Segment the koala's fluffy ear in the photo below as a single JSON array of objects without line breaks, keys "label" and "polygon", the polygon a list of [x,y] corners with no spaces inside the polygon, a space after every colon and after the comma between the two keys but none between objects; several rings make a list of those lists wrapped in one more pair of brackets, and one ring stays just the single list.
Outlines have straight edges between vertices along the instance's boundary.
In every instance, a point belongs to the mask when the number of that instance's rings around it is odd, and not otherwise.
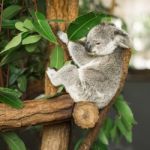
[{"label": "koala's fluffy ear", "polygon": [[115,37],[114,41],[115,40],[117,45],[122,48],[131,48],[131,43],[130,39],[128,35],[129,34],[124,31],[122,31],[118,29],[117,28],[115,32],[114,33]]}]

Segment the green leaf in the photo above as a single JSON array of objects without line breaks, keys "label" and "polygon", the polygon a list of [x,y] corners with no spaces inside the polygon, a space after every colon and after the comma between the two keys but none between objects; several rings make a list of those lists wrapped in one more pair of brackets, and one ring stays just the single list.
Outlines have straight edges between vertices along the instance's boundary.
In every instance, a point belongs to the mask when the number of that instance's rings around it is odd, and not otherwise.
[{"label": "green leaf", "polygon": [[16,91],[12,89],[6,88],[4,88],[0,87],[0,102],[7,104],[15,108],[22,108],[23,106],[23,102],[19,99],[20,93],[19,93]]},{"label": "green leaf", "polygon": [[1,133],[1,135],[4,140],[8,145],[10,150],[26,150],[26,148],[24,142],[22,140],[16,133],[12,132],[9,132],[5,133]]},{"label": "green leaf", "polygon": [[114,127],[111,129],[110,134],[112,140],[114,140],[117,136],[117,126],[115,124]]},{"label": "green leaf", "polygon": [[113,122],[111,118],[107,118],[103,126],[104,131],[108,139],[109,137],[110,139],[110,133],[113,127]]},{"label": "green leaf", "polygon": [[64,52],[62,48],[60,46],[56,45],[57,46],[53,49],[50,59],[50,67],[54,68],[59,69],[64,65]]},{"label": "green leaf", "polygon": [[18,21],[14,20],[9,20],[3,19],[2,22],[2,28],[11,29],[15,29],[15,23]]},{"label": "green leaf", "polygon": [[15,24],[16,29],[20,30],[19,31],[25,32],[29,31],[25,28],[24,29],[24,25],[23,22],[20,21]]},{"label": "green leaf", "polygon": [[25,28],[29,29],[27,30],[35,31],[35,29],[31,20],[27,19],[25,19],[24,23],[23,23]]},{"label": "green leaf", "polygon": [[37,47],[37,43],[33,44],[29,44],[25,46],[26,51],[30,53],[34,52],[35,51]]},{"label": "green leaf", "polygon": [[57,44],[57,40],[53,32],[52,31],[52,30],[49,24],[48,23],[48,22],[43,14],[42,14],[38,12],[34,13],[36,14],[32,14],[33,18],[34,18],[34,22],[33,24],[37,32],[43,37],[51,42],[55,44]]},{"label": "green leaf", "polygon": [[101,142],[97,142],[93,144],[91,150],[108,150],[107,145],[106,145]]},{"label": "green leaf", "polygon": [[3,10],[2,17],[4,19],[11,19],[17,15],[21,9],[21,6],[17,5],[11,5],[9,6]]},{"label": "green leaf", "polygon": [[22,40],[22,44],[24,45],[28,44],[32,44],[38,42],[41,38],[41,36],[39,35],[31,35],[29,36],[28,36]]},{"label": "green leaf", "polygon": [[83,138],[79,139],[75,145],[74,150],[78,150],[81,143],[82,143],[83,139],[81,139]]},{"label": "green leaf", "polygon": [[116,120],[116,124],[121,133],[125,138],[127,141],[131,143],[132,141],[132,133],[131,129],[130,131],[126,129],[120,118],[118,117]]},{"label": "green leaf", "polygon": [[14,61],[18,61],[16,60],[21,59],[23,58],[25,54],[24,55],[25,51],[9,51],[7,55],[6,53],[6,55],[2,57],[2,60],[0,60],[0,66],[2,66]]},{"label": "green leaf", "polygon": [[109,143],[108,139],[103,129],[102,128],[99,135],[99,139],[103,144],[108,145]]},{"label": "green leaf", "polygon": [[79,39],[85,36],[86,36],[90,29],[99,24],[107,17],[108,18],[110,18],[110,16],[105,14],[99,13],[91,12],[89,13],[88,13],[82,16],[80,16],[74,21],[70,24],[67,31],[68,37],[69,39],[74,41]]},{"label": "green leaf", "polygon": [[20,91],[25,92],[27,87],[27,79],[25,75],[23,75],[19,77],[17,81],[18,81],[18,86],[19,90],[22,90]]},{"label": "green leaf", "polygon": [[3,49],[0,53],[1,54],[9,50],[18,46],[19,45],[20,45],[22,38],[22,33],[19,33],[17,36],[13,37],[11,41],[5,46],[4,51]]},{"label": "green leaf", "polygon": [[114,106],[120,115],[124,118],[125,118],[126,121],[131,123],[135,123],[135,121],[132,111],[125,100],[124,100],[123,96],[120,95],[117,99],[114,105]]}]

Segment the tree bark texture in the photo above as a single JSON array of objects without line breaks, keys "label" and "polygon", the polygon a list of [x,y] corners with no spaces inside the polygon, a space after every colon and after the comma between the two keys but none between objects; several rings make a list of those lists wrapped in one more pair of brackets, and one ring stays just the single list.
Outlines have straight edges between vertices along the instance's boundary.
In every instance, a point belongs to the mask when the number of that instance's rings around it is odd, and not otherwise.
[{"label": "tree bark texture", "polygon": [[[78,0],[46,0],[46,1],[47,10],[46,8],[47,13],[47,19],[52,20],[62,20],[66,21],[62,23],[57,23],[51,22],[51,24],[54,30],[54,32],[58,32],[56,31],[59,30],[65,31],[67,27],[68,23],[68,22],[73,20],[77,17],[78,11]],[[67,150],[68,148],[69,143],[70,123],[68,122],[69,123],[60,124],[56,126],[54,125],[55,126],[49,125],[51,126],[45,126],[43,130],[43,135],[41,145],[41,150]],[[50,95],[56,93],[57,89],[54,87],[53,87],[46,74],[45,79],[45,94]],[[65,59],[66,61],[69,57],[67,50],[65,49],[64,51],[65,55]],[[53,46],[49,44],[48,48],[49,52],[51,50]]]},{"label": "tree bark texture", "polygon": [[72,100],[69,95],[65,95],[57,97],[48,100],[44,99],[38,100],[29,100],[24,102],[24,107],[21,109],[15,109],[9,106],[4,104],[0,104],[0,130],[7,130],[22,127],[40,124],[46,124],[51,123],[51,124],[55,123],[62,122],[71,118],[72,116],[72,110],[74,102]]}]

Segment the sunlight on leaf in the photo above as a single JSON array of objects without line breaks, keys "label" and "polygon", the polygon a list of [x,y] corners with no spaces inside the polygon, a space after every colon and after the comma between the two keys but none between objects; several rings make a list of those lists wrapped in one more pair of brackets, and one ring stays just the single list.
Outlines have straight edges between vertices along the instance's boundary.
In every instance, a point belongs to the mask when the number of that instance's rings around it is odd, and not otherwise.
[{"label": "sunlight on leaf", "polygon": [[11,41],[5,46],[4,51],[3,49],[0,53],[1,54],[11,49],[16,47],[21,43],[22,37],[22,33],[19,33],[17,36],[13,37]]},{"label": "sunlight on leaf", "polygon": [[106,21],[106,17],[109,18],[110,18],[110,16],[105,14],[93,12],[89,12],[91,13],[88,13],[82,16],[80,16],[74,21],[70,24],[67,31],[68,37],[69,39],[74,41],[79,39],[87,35],[87,34],[91,28],[101,23],[105,18]]},{"label": "sunlight on leaf", "polygon": [[23,45],[30,44],[38,42],[41,38],[41,36],[39,35],[32,35],[28,36],[22,40],[22,43]]}]

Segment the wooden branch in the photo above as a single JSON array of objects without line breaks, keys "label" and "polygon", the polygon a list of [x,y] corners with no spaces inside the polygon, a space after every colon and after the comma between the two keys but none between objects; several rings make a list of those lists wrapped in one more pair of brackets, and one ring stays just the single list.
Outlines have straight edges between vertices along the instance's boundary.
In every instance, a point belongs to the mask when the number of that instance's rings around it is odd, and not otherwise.
[{"label": "wooden branch", "polygon": [[93,128],[97,122],[99,117],[99,110],[97,106],[95,106],[97,105],[91,102],[78,102],[77,104],[76,102],[73,112],[73,118],[76,124],[77,125],[82,128]]},{"label": "wooden branch", "polygon": [[70,119],[72,115],[72,108],[74,103],[73,102],[69,95],[64,95],[62,96],[61,96],[47,100],[33,100],[25,101],[24,108],[20,109],[15,109],[4,104],[0,104],[0,130],[4,130],[16,128],[33,125],[40,124],[51,123],[62,122],[62,121]]},{"label": "wooden branch", "polygon": [[81,145],[80,146],[79,150],[90,150],[91,147],[93,143],[96,139],[99,133],[101,127],[103,123],[107,117],[108,113],[110,110],[112,106],[115,101],[117,96],[119,96],[120,92],[122,89],[128,72],[128,66],[131,55],[131,53],[130,49],[127,49],[123,51],[122,58],[123,59],[122,64],[122,68],[120,80],[120,85],[116,93],[112,99],[112,100],[108,106],[107,106],[102,110],[100,112],[98,121],[95,127],[89,131],[86,137],[83,141]]}]

